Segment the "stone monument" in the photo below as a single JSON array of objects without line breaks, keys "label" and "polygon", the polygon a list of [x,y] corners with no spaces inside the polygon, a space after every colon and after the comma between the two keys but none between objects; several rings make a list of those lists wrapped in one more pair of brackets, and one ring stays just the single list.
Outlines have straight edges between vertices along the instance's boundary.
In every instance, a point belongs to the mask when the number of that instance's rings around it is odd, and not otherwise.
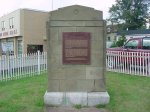
[{"label": "stone monument", "polygon": [[85,6],[74,5],[66,7],[50,12],[50,20],[47,25],[48,37],[48,89],[44,96],[44,101],[46,105],[57,106],[71,106],[79,104],[83,106],[94,106],[100,104],[105,104],[109,103],[109,99],[110,99],[105,87],[105,56],[105,36],[106,31],[105,26],[105,22],[102,16],[102,12]]}]

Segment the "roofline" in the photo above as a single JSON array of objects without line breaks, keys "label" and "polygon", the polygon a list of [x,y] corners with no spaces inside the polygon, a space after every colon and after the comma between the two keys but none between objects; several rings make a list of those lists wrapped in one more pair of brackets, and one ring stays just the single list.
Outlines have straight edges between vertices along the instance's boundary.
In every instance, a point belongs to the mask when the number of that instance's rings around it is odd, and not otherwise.
[{"label": "roofline", "polygon": [[50,11],[39,10],[37,9],[24,8],[20,8],[18,9],[17,9],[13,11],[12,11],[9,13],[4,14],[1,16],[0,17],[1,18],[6,16],[17,11],[21,10],[25,10],[38,12],[49,13]]},{"label": "roofline", "polygon": [[20,8],[20,10],[26,10],[31,11],[40,12],[47,13],[51,11],[47,11],[35,9],[25,8]]},{"label": "roofline", "polygon": [[61,10],[68,7],[76,6],[88,8],[92,10],[98,11],[102,13],[104,12],[95,8],[83,5],[75,4],[71,4],[73,5],[69,5],[62,7],[60,7],[56,9],[49,11],[49,13],[56,11]]},{"label": "roofline", "polygon": [[8,13],[4,14],[1,16],[0,17],[1,18],[6,16],[19,10],[21,9],[17,9]]},{"label": "roofline", "polygon": [[[135,35],[146,34],[150,34],[150,29],[140,29],[136,30],[131,30],[119,32],[117,32],[117,35],[122,35],[120,34],[129,35]],[[149,31],[147,32],[136,32],[138,31]]]}]

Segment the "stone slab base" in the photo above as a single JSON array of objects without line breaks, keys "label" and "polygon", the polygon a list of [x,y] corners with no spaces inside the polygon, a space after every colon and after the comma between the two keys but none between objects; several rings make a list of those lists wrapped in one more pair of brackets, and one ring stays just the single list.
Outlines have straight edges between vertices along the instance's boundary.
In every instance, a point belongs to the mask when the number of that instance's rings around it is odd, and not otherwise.
[{"label": "stone slab base", "polygon": [[109,94],[106,92],[89,92],[91,93],[85,92],[46,92],[44,96],[44,103],[49,106],[71,106],[75,105],[90,106],[95,106],[101,104],[108,104],[110,99]]}]

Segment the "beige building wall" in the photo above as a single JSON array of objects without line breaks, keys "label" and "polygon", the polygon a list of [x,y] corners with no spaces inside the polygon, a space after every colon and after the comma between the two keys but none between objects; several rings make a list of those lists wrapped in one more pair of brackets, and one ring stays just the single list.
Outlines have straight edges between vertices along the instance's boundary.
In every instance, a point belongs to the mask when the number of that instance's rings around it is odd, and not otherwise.
[{"label": "beige building wall", "polygon": [[49,16],[48,12],[35,11],[26,9],[22,9],[24,10],[21,10],[21,31],[23,35],[23,47],[24,45],[23,52],[26,53],[27,53],[27,47],[29,44],[36,45],[43,45],[43,51],[46,51],[47,47],[45,39],[46,37],[46,23],[48,20]]},{"label": "beige building wall", "polygon": [[[16,36],[21,36],[22,35],[20,31],[20,9],[16,10],[8,14],[1,17],[0,16],[0,33],[8,32],[8,35],[4,35],[0,36],[1,39],[11,37],[9,38]],[[14,18],[13,23],[13,28],[10,28],[10,23],[9,23],[11,18]],[[4,21],[5,22],[5,26],[4,24],[5,27],[5,30],[2,31],[2,23],[1,22]],[[9,32],[13,31],[16,30],[16,33],[11,33]]]},{"label": "beige building wall", "polygon": [[107,33],[106,41],[107,40],[108,41],[112,41],[110,42],[116,41],[117,37],[117,33]]},{"label": "beige building wall", "polygon": [[[36,10],[24,9],[19,9],[17,10],[12,12],[4,16],[0,17],[0,40],[1,42],[5,42],[12,41],[13,43],[14,55],[17,55],[19,51],[20,54],[20,49],[18,49],[19,40],[20,42],[22,39],[22,54],[27,53],[27,46],[30,45],[43,45],[43,51],[46,51],[47,47],[46,38],[46,22],[47,22],[49,17],[49,13],[47,12],[40,11]],[[13,29],[10,25],[10,20],[11,18],[15,18],[13,20]],[[2,24],[1,24],[4,20],[5,24],[5,30],[2,30]],[[1,45],[0,48],[0,55],[2,54],[1,51]],[[7,33],[7,35],[3,35],[6,33]]]},{"label": "beige building wall", "polygon": [[[2,42],[3,44],[3,48],[4,47],[4,44],[5,43],[6,43],[8,44],[5,44],[5,45],[9,46],[8,43],[6,42],[11,42],[9,41],[13,42],[13,53],[9,53],[12,54],[17,54],[17,39],[21,37],[22,33],[21,35],[20,28],[20,9],[16,10],[8,14],[1,17],[0,18],[0,43],[1,41],[0,46],[1,44],[0,49],[0,55],[2,55]],[[5,54],[5,52],[4,48],[3,49],[4,51],[3,50],[3,54]],[[2,25],[2,22],[4,22],[4,25]]]}]

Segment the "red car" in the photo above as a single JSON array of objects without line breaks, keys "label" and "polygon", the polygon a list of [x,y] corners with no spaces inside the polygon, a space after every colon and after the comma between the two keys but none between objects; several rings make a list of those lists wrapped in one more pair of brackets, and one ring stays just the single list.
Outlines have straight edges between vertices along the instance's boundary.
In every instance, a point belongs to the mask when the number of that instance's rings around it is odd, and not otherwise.
[{"label": "red car", "polygon": [[150,65],[150,37],[144,37],[140,38],[133,38],[128,40],[124,45],[125,46],[113,48],[107,48],[107,67],[110,68],[114,68],[118,66],[123,65],[126,67],[131,66],[137,67],[139,66],[143,66],[143,68],[149,69]]}]

